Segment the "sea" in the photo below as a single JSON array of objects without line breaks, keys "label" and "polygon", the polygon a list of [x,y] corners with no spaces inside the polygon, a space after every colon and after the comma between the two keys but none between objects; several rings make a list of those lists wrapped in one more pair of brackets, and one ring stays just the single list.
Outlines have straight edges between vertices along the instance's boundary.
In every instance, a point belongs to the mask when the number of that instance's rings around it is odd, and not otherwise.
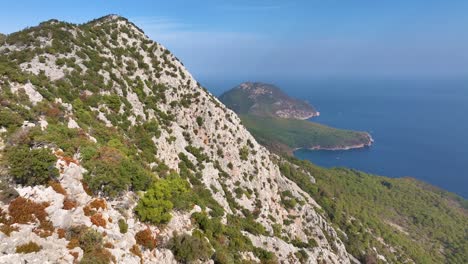
[{"label": "sea", "polygon": [[[374,140],[374,144],[368,148],[338,151],[300,149],[293,153],[297,158],[307,160],[324,167],[346,167],[356,169],[373,174],[391,177],[413,177],[462,196],[468,199],[468,80],[343,80],[339,79],[313,80],[294,80],[253,80],[275,84],[289,95],[309,102],[320,112],[320,116],[310,119],[312,121],[338,128],[370,132]],[[202,84],[215,95],[219,95],[224,91],[235,86],[242,81],[207,81]]]}]

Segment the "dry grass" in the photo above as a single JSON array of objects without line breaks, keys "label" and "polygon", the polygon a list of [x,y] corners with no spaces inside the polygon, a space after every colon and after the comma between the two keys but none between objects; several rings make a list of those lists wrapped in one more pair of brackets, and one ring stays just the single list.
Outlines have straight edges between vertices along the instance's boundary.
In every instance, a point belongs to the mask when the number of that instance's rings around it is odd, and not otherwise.
[{"label": "dry grass", "polygon": [[49,186],[53,188],[52,189],[56,192],[65,196],[67,195],[67,193],[65,189],[64,189],[60,183],[61,182],[51,180],[50,182],[49,180]]},{"label": "dry grass", "polygon": [[31,241],[31,242],[17,246],[16,249],[16,253],[23,253],[25,254],[34,252],[38,252],[43,248],[36,243]]},{"label": "dry grass", "polygon": [[0,227],[0,231],[4,233],[6,236],[10,236],[11,233],[15,231],[18,231],[19,229],[18,227],[14,227],[10,225],[4,224],[1,226]]}]

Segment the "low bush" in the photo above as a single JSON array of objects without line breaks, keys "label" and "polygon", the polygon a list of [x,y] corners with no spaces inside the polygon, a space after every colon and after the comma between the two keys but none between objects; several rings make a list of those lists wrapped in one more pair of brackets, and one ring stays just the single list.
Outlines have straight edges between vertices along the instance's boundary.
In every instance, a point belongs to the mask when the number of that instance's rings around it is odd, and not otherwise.
[{"label": "low bush", "polygon": [[85,175],[85,179],[91,190],[95,193],[101,193],[110,197],[114,197],[126,190],[131,189],[136,191],[146,189],[152,181],[153,176],[150,172],[146,170],[137,162],[128,158],[123,152],[118,149],[111,147],[101,147],[89,161],[85,162],[85,166],[90,172]]},{"label": "low bush", "polygon": [[84,252],[90,252],[101,249],[102,248],[103,240],[102,235],[97,231],[91,228],[87,228],[79,233],[79,235],[78,239],[80,248],[82,248]]},{"label": "low bush", "polygon": [[84,252],[83,257],[79,263],[82,264],[101,264],[116,263],[115,257],[106,249],[104,248],[100,248],[90,252]]},{"label": "low bush", "polygon": [[175,258],[179,261],[183,263],[191,263],[197,261],[206,261],[212,257],[213,252],[209,243],[202,234],[198,231],[199,232],[193,232],[193,236],[186,234],[180,235],[176,235],[169,240],[167,246],[174,254]]},{"label": "low bush", "polygon": [[198,116],[196,119],[196,121],[198,125],[198,126],[202,126],[203,125],[203,121],[204,121],[202,117]]},{"label": "low bush", "polygon": [[144,248],[152,250],[153,249],[157,246],[157,241],[156,239],[149,228],[146,229],[141,231],[140,231],[135,234],[135,239],[137,244],[143,246]]},{"label": "low bush", "polygon": [[33,222],[36,220],[42,222],[46,221],[47,214],[45,209],[49,204],[45,203],[40,204],[28,199],[22,197],[18,197],[11,202],[8,208],[11,218],[14,223],[25,224]]},{"label": "low bush", "polygon": [[247,146],[243,146],[239,151],[239,153],[240,159],[246,161],[248,159],[249,151],[248,147]]},{"label": "low bush", "polygon": [[20,184],[35,186],[36,185],[46,184],[49,180],[54,179],[60,174],[55,166],[57,159],[52,153],[51,150],[42,148],[32,149],[25,145],[20,145],[7,150],[7,160],[10,167],[9,171],[15,181]]},{"label": "low bush", "polygon": [[128,229],[128,225],[126,221],[124,220],[126,219],[120,218],[118,222],[120,233],[124,234],[127,233]]},{"label": "low bush", "polygon": [[167,178],[158,180],[153,184],[139,201],[135,209],[135,211],[140,220],[156,224],[167,223],[171,218],[171,212],[173,208],[180,209],[188,209],[192,203],[189,191],[189,183],[173,172]]},{"label": "low bush", "polygon": [[30,241],[30,242],[25,244],[19,245],[16,248],[16,253],[22,253],[26,254],[28,253],[39,252],[42,248],[41,246],[34,242]]}]

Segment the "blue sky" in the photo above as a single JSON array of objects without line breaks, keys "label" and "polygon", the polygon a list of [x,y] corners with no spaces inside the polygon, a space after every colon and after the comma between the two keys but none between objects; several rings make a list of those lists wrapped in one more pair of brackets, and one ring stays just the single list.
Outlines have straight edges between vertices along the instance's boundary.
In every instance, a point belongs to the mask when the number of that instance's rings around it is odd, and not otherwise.
[{"label": "blue sky", "polygon": [[184,1],[176,0],[168,1],[80,0],[46,0],[36,1],[16,0],[4,5],[0,12],[0,33],[10,33],[51,18],[80,23],[111,13],[121,14],[137,24],[153,39],[163,44],[176,54],[199,79],[254,79],[283,78],[449,78],[468,77],[468,0],[353,0],[264,1],[260,0],[216,1]]}]

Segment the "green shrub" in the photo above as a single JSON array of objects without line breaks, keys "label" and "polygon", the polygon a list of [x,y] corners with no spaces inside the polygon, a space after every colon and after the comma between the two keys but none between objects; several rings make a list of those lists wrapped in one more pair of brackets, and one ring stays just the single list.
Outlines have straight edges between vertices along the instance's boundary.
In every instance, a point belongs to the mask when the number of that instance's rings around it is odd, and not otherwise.
[{"label": "green shrub", "polygon": [[113,95],[107,95],[102,98],[105,100],[106,104],[112,111],[117,112],[119,111],[121,103],[119,96],[115,94],[111,94]]},{"label": "green shrub", "polygon": [[189,185],[187,181],[176,174],[173,173],[164,179],[160,179],[153,183],[153,184],[139,201],[135,209],[135,211],[140,220],[149,222],[155,224],[167,223],[171,218],[170,212],[174,207],[178,209],[188,209],[192,199],[189,195]]},{"label": "green shrub", "polygon": [[120,233],[124,234],[127,233],[128,229],[128,225],[126,221],[124,220],[126,219],[120,218],[118,222]]},{"label": "green shrub", "polygon": [[82,232],[82,233],[79,238],[79,242],[80,248],[82,248],[84,252],[92,252],[92,251],[100,249],[102,247],[103,239],[102,235],[97,231],[91,228],[89,228]]},{"label": "green shrub", "polygon": [[228,217],[228,221],[229,225],[235,226],[242,230],[246,231],[254,235],[267,235],[267,233],[265,227],[261,224],[255,221],[252,216],[242,217],[235,216],[233,215],[229,215]]},{"label": "green shrub", "polygon": [[116,263],[114,258],[112,254],[106,249],[102,248],[89,252],[84,252],[83,257],[79,263],[80,264],[103,264]]},{"label": "green shrub", "polygon": [[[309,256],[305,250],[302,249],[298,251],[295,254],[295,255],[298,259],[301,264],[303,263],[307,263],[307,262],[309,258]],[[368,263],[370,262],[365,262]]]},{"label": "green shrub", "polygon": [[249,151],[247,146],[243,146],[239,151],[239,153],[241,160],[247,161],[246,160],[248,159]]},{"label": "green shrub", "polygon": [[203,118],[199,116],[196,118],[196,121],[198,125],[198,126],[202,126],[203,124]]},{"label": "green shrub", "polygon": [[175,258],[179,261],[183,263],[191,263],[198,260],[203,261],[207,261],[213,254],[213,252],[210,245],[203,235],[199,232],[194,231],[192,236],[186,234],[180,235],[176,235],[169,240],[167,246],[174,254]]},{"label": "green shrub", "polygon": [[9,109],[1,109],[0,112],[0,127],[3,127],[8,128],[12,126],[17,127],[21,126],[21,125],[23,121],[20,115],[14,112]]},{"label": "green shrub", "polygon": [[89,172],[85,175],[85,179],[91,189],[95,193],[101,192],[105,195],[112,197],[116,196],[120,193],[129,189],[137,191],[146,189],[152,182],[153,175],[148,171],[138,162],[132,159],[127,158],[124,153],[117,149],[112,147],[101,147],[100,149],[96,150],[91,147],[86,149],[85,156],[92,158],[83,164]]},{"label": "green shrub", "polygon": [[50,149],[39,148],[35,149],[29,149],[29,146],[21,145],[9,149],[7,153],[7,159],[10,166],[10,173],[15,181],[20,184],[31,185],[35,185],[46,184],[50,179],[54,179],[60,174],[55,166],[57,159],[52,153]]}]

